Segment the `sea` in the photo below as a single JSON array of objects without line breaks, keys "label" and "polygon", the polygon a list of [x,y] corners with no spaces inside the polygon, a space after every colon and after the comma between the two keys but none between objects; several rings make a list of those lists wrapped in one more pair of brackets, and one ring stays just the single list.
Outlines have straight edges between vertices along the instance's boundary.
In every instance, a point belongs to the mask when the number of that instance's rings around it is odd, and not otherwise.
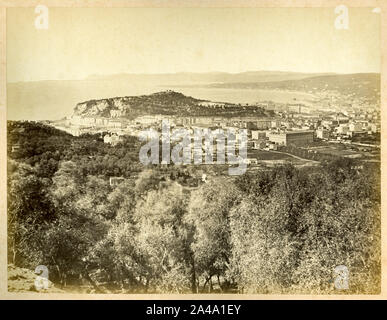
[{"label": "sea", "polygon": [[233,89],[213,88],[189,85],[185,86],[179,85],[136,84],[119,81],[63,80],[57,80],[53,81],[26,82],[10,83],[7,84],[7,120],[58,120],[63,118],[72,114],[73,110],[77,103],[93,99],[99,99],[126,96],[144,95],[167,90],[173,90],[198,99],[202,99],[219,102],[244,103],[252,104],[257,102],[268,101],[283,103],[288,103],[303,102],[307,104],[315,98],[313,95],[307,93],[276,90],[248,89]]}]

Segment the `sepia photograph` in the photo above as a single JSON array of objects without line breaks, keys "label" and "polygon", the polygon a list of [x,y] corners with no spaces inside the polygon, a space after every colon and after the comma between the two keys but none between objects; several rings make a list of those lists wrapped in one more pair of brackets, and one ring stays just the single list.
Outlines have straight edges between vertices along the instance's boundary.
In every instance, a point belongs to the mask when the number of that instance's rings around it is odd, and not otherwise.
[{"label": "sepia photograph", "polygon": [[10,294],[140,295],[235,295],[240,300],[247,295],[380,295],[382,291],[381,115],[382,91],[382,9],[374,5],[352,7],[346,2],[329,6],[213,6],[207,5],[97,6],[51,6],[43,1],[29,6],[8,6],[4,11],[4,115],[5,138],[4,163],[4,240],[1,247],[7,267],[6,290]]}]

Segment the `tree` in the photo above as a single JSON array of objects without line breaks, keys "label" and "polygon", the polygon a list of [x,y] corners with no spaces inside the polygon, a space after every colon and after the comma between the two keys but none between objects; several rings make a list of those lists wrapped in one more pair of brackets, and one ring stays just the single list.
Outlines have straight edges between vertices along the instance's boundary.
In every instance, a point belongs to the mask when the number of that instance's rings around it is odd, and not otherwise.
[{"label": "tree", "polygon": [[185,292],[189,290],[190,280],[190,253],[186,230],[183,220],[185,213],[186,203],[182,188],[178,183],[171,183],[163,189],[155,191],[149,191],[144,200],[137,202],[134,218],[137,230],[136,243],[143,259],[145,259],[145,284],[147,288],[151,288],[161,292]]},{"label": "tree", "polygon": [[[74,163],[70,162],[62,162],[59,167],[53,178],[53,183],[50,189],[50,197],[57,215],[57,219],[51,223],[47,232],[44,250],[45,264],[57,272],[53,275],[64,285],[68,276],[76,277],[83,276],[93,284],[89,275],[87,256],[95,244],[104,237],[107,231],[107,223],[103,214],[99,214],[98,202],[101,201],[102,190],[95,191],[101,184],[106,188],[105,184],[100,180],[90,177],[87,178],[87,182],[84,191],[77,182],[76,167]],[[98,205],[96,212],[94,205]],[[102,213],[106,212],[102,208]]]},{"label": "tree", "polygon": [[10,161],[8,165],[9,169],[8,182],[8,234],[9,240],[8,245],[9,261],[19,266],[35,268],[41,260],[41,252],[42,242],[48,224],[52,222],[56,217],[52,204],[48,196],[47,191],[50,184],[48,178],[41,178],[37,177],[37,170],[26,164]]},{"label": "tree", "polygon": [[229,214],[231,209],[239,200],[241,195],[233,184],[232,181],[226,178],[217,178],[203,185],[191,195],[186,221],[194,229],[194,240],[191,246],[194,256],[195,270],[198,287],[201,277],[205,279],[201,289],[203,291],[208,283],[211,290],[213,276],[217,276],[220,287],[220,277],[224,277],[230,261],[231,250],[230,245],[230,237]]}]

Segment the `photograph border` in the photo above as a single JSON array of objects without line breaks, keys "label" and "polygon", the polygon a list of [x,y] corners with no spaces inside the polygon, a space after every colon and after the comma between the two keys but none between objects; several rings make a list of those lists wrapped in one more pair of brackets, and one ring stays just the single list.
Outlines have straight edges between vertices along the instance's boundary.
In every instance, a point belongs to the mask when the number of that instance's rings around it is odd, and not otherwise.
[{"label": "photograph border", "polygon": [[6,8],[29,7],[34,7],[39,4],[49,7],[70,7],[83,8],[104,7],[108,8],[129,7],[178,7],[182,8],[205,7],[217,8],[268,7],[300,8],[305,7],[332,7],[332,11],[337,6],[342,4],[350,7],[381,7],[381,49],[381,180],[381,190],[387,190],[386,175],[386,155],[387,129],[385,125],[387,118],[386,110],[387,106],[387,83],[386,79],[387,71],[387,66],[385,62],[385,57],[387,49],[387,1],[383,0],[323,0],[252,0],[248,1],[238,0],[179,0],[167,0],[163,1],[149,0],[137,0],[133,1],[125,0],[43,0],[39,1],[25,0],[0,0],[0,114],[0,260],[0,299],[23,299],[44,300],[48,299],[59,300],[77,299],[82,300],[112,299],[145,300],[252,300],[260,299],[273,300],[287,300],[291,299],[304,300],[334,300],[387,299],[387,227],[386,208],[387,192],[381,192],[381,263],[381,293],[377,295],[348,295],[344,293],[335,295],[261,294],[79,294],[57,293],[13,293],[7,291],[7,143],[7,131],[6,60]]}]

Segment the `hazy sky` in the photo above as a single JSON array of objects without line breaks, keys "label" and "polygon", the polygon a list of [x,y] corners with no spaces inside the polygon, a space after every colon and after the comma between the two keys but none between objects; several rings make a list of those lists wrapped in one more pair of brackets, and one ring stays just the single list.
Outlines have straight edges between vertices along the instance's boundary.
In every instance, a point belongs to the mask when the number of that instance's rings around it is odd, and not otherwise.
[{"label": "hazy sky", "polygon": [[235,72],[258,70],[275,70],[309,72],[336,72],[341,73],[364,72],[380,72],[380,14],[372,12],[372,8],[349,8],[349,30],[337,30],[334,25],[336,15],[333,8],[294,9],[278,8],[234,8],[230,9],[208,8],[156,8],[152,9],[132,8],[58,8],[49,10],[49,30],[38,30],[34,28],[35,8],[7,8],[7,78],[8,82],[53,79],[81,79],[92,74],[200,72],[218,71]]}]

